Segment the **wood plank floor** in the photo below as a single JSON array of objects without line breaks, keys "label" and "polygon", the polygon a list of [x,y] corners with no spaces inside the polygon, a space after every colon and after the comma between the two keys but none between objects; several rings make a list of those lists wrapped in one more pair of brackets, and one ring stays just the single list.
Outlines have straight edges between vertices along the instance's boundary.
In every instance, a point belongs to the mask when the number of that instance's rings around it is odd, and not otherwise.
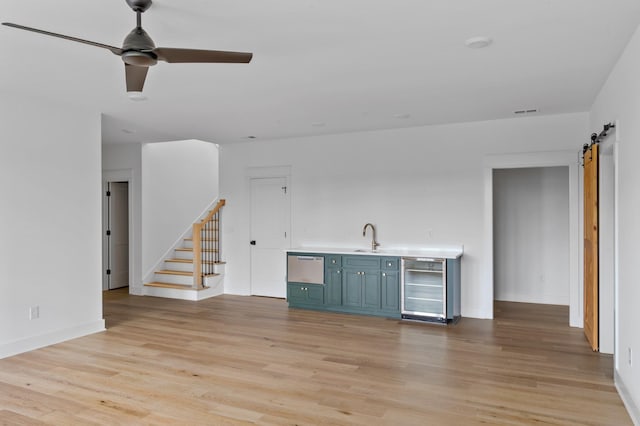
[{"label": "wood plank floor", "polygon": [[289,425],[472,425],[479,424],[502,425],[541,424],[570,425],[627,425],[631,422],[613,385],[612,357],[591,352],[581,330],[568,328],[568,309],[564,307],[497,302],[495,321],[463,319],[456,326],[447,327],[377,318],[288,309],[284,300],[226,295],[198,302],[129,296],[124,290],[105,293],[104,304],[107,331],[9,358],[0,361],[0,424],[22,425],[131,424],[231,425],[240,424]]}]

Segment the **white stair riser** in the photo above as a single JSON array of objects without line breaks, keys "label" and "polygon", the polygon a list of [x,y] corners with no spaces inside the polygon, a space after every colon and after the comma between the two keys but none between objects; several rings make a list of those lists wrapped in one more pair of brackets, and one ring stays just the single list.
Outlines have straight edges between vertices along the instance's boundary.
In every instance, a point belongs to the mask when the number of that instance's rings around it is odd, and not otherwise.
[{"label": "white stair riser", "polygon": [[176,250],[175,253],[175,258],[180,259],[192,259],[193,257],[193,252],[191,251],[182,251]]},{"label": "white stair riser", "polygon": [[[166,261],[164,265],[164,269],[169,270],[173,270],[189,272],[193,272],[194,266],[192,262],[188,263],[180,262],[174,262]],[[213,272],[217,274],[224,274],[225,270],[225,264],[214,264],[214,268]]]},{"label": "white stair riser", "polygon": [[152,296],[195,301],[217,296],[224,293],[224,283],[222,277],[217,276],[210,284],[208,288],[200,291],[152,287],[144,287],[145,294]]},{"label": "white stair riser", "polygon": [[221,275],[224,275],[225,271],[225,264],[215,264],[214,267],[214,272]]},{"label": "white stair riser", "polygon": [[223,285],[223,276],[221,275],[217,275],[215,276],[205,277],[204,285],[211,288],[217,288],[220,290],[220,294],[222,294],[224,290]]},{"label": "white stair riser", "polygon": [[193,283],[193,277],[191,276],[176,275],[168,274],[162,274],[154,273],[154,280],[159,282],[163,282],[173,284],[178,284],[191,286]]},{"label": "white stair riser", "polygon": [[172,270],[189,272],[193,272],[193,263],[189,262],[191,263],[175,262],[165,261],[164,265],[164,269],[168,270]]}]

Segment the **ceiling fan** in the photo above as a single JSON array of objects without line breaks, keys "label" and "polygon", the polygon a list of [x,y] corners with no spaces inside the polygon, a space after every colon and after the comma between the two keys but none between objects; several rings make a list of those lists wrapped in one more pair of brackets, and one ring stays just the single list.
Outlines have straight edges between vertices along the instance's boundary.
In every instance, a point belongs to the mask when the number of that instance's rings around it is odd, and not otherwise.
[{"label": "ceiling fan", "polygon": [[137,18],[137,25],[126,37],[121,48],[78,38],[6,22],[1,24],[11,27],[82,43],[106,49],[121,57],[125,65],[125,71],[127,92],[131,95],[141,94],[149,67],[155,65],[159,60],[171,63],[249,63],[252,58],[252,53],[209,50],[156,47],[152,39],[142,27],[141,22],[141,15],[152,5],[152,0],[125,0],[136,14]]}]

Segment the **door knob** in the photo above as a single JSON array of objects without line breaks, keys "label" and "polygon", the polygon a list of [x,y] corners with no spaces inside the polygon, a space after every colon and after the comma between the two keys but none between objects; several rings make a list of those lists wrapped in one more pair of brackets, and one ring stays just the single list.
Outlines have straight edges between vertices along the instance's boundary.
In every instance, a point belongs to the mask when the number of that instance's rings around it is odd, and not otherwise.
[{"label": "door knob", "polygon": [[255,246],[256,245],[256,241],[255,240],[251,240],[250,243],[250,245],[254,245]]}]

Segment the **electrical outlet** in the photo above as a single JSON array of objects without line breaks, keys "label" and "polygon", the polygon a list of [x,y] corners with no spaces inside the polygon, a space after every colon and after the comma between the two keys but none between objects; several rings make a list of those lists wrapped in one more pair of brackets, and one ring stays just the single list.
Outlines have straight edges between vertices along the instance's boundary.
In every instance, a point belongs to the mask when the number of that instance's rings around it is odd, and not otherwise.
[{"label": "electrical outlet", "polygon": [[30,307],[29,310],[29,319],[31,320],[38,319],[39,317],[39,306],[35,305],[37,306]]},{"label": "electrical outlet", "polygon": [[631,368],[633,362],[632,353],[632,348],[630,347],[628,347],[628,363]]}]

